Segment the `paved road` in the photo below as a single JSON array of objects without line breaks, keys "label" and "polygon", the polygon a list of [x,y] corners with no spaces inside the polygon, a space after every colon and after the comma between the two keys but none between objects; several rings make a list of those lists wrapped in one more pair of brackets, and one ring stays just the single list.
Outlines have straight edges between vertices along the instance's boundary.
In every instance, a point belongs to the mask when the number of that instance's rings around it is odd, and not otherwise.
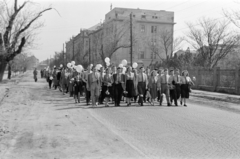
[{"label": "paved road", "polygon": [[128,107],[124,106],[120,107],[111,107],[107,108],[103,107],[93,108],[87,107],[83,101],[79,104],[74,104],[74,100],[66,95],[64,96],[57,91],[47,89],[47,84],[42,80],[38,83],[31,82],[26,78],[17,85],[27,92],[29,91],[29,101],[23,101],[26,105],[20,114],[23,114],[17,125],[12,123],[10,127],[15,127],[15,135],[12,135],[11,144],[5,149],[3,154],[5,158],[26,158],[27,154],[31,154],[32,158],[134,158],[197,158],[201,159],[206,158],[240,158],[240,116],[238,111],[234,112],[215,108],[219,106],[231,105],[237,109],[237,105],[219,102],[205,101],[195,98],[188,102],[188,107],[147,106],[141,107],[135,105]]}]

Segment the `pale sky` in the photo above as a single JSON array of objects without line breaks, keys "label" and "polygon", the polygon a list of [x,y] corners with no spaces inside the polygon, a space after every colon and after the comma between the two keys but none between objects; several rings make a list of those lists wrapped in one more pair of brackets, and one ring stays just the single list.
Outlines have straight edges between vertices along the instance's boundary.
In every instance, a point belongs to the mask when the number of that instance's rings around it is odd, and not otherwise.
[{"label": "pale sky", "polygon": [[[240,3],[236,0],[167,0],[143,0],[139,1],[135,0],[122,1],[118,0],[105,1],[101,0],[93,0],[89,1],[77,0],[32,0],[38,3],[42,7],[47,7],[51,5],[53,7],[59,12],[60,17],[57,12],[53,10],[46,13],[41,18],[45,23],[45,25],[39,32],[36,42],[37,48],[30,52],[37,57],[41,61],[46,59],[54,55],[55,51],[60,52],[63,48],[63,44],[69,40],[71,36],[79,34],[81,28],[89,28],[94,25],[104,20],[105,14],[110,11],[110,5],[112,4],[113,8],[115,7],[130,8],[134,8],[154,10],[160,10],[173,11],[175,18],[174,37],[183,36],[186,31],[187,31],[186,22],[191,22],[196,23],[198,19],[204,16],[212,18],[219,18],[220,21],[224,17],[222,9],[233,10],[238,10],[240,7]],[[183,47],[187,47],[186,45]]]}]

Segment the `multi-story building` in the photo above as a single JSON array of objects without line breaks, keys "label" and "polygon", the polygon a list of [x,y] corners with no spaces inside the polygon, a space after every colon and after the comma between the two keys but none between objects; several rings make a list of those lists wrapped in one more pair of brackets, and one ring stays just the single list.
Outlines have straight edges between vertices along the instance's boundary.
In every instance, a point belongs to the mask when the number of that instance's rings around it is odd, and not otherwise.
[{"label": "multi-story building", "polygon": [[[172,12],[152,10],[135,9],[119,8],[114,8],[109,12],[105,15],[105,19],[104,23],[100,23],[90,28],[85,30],[81,30],[77,36],[73,37],[66,43],[67,61],[75,60],[76,61],[82,62],[82,61],[95,64],[99,63],[103,63],[105,57],[109,57],[112,63],[119,64],[125,58],[130,64],[130,26],[132,26],[133,52],[132,56],[133,62],[137,62],[146,66],[147,66],[158,61],[162,58],[166,58],[166,56],[171,54],[173,50],[173,45],[172,43],[173,39],[174,17],[174,13]],[[133,20],[130,22],[130,14]]]},{"label": "multi-story building", "polygon": [[174,13],[172,12],[152,10],[135,9],[119,8],[115,8],[105,15],[105,21],[103,26],[104,34],[103,38],[104,46],[104,51],[111,55],[111,51],[115,48],[116,50],[111,57],[111,61],[113,61],[117,64],[121,62],[122,59],[126,59],[130,63],[130,22],[130,15],[132,15],[132,24],[133,52],[132,56],[133,58],[133,62],[141,63],[147,66],[158,61],[162,58],[166,58],[166,56],[171,54],[173,47],[172,40],[173,42],[174,18]]}]

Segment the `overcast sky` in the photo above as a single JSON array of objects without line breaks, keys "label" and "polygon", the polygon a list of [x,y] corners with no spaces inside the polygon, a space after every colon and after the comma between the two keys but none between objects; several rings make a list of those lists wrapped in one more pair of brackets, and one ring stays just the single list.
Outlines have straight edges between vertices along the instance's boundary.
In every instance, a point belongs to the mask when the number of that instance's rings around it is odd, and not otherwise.
[{"label": "overcast sky", "polygon": [[[33,0],[34,2],[38,2],[41,7],[46,7],[51,6],[55,8],[59,13],[53,10],[45,13],[41,19],[45,22],[45,26],[40,30],[36,42],[37,48],[30,52],[37,57],[41,61],[53,56],[55,51],[61,51],[63,48],[63,43],[69,40],[70,37],[79,33],[81,28],[89,28],[94,25],[104,20],[105,14],[110,11],[110,5],[112,4],[113,7],[134,8],[156,10],[160,10],[173,11],[175,18],[174,35],[175,37],[182,36],[187,31],[186,22],[196,22],[199,18],[204,16],[212,18],[219,18],[219,20],[222,20],[224,16],[222,11],[223,9],[232,10],[232,9],[236,10],[240,7],[240,3],[236,0],[167,0],[145,0],[140,1],[134,0],[123,1],[117,0],[106,1],[98,0],[87,1],[79,0]],[[20,0],[20,2],[24,0]],[[186,45],[183,47],[187,47]]]}]

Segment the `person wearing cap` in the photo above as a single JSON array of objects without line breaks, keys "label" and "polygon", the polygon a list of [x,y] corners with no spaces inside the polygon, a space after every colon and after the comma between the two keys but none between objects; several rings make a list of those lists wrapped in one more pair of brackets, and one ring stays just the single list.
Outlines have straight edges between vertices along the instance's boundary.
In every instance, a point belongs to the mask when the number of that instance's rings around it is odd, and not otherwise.
[{"label": "person wearing cap", "polygon": [[91,94],[90,86],[88,84],[88,75],[92,73],[92,70],[91,72],[92,67],[93,66],[89,65],[87,71],[85,71],[84,75],[83,73],[83,78],[82,79],[84,84],[85,90],[85,92],[86,104],[89,105]]},{"label": "person wearing cap", "polygon": [[[158,79],[157,89],[160,90],[161,90],[161,94],[165,94],[167,102],[167,105],[170,106],[171,106],[169,98],[169,80],[170,76],[168,74],[168,69],[164,69],[164,75],[161,75]],[[160,98],[160,106],[162,105],[163,97],[163,95],[161,95]]]},{"label": "person wearing cap", "polygon": [[169,86],[170,90],[170,101],[172,105],[172,101],[174,101],[176,107],[177,106],[178,106],[177,100],[176,89],[176,82],[174,73],[174,69],[172,69],[174,68],[170,69],[169,75],[170,74],[169,84],[170,88]]},{"label": "person wearing cap", "polygon": [[112,79],[113,77],[113,82],[115,86],[114,93],[115,98],[114,96],[115,107],[116,106],[120,106],[121,99],[122,97],[123,89],[122,85],[123,81],[122,76],[122,71],[120,67],[118,67],[117,70],[117,74],[113,74]]},{"label": "person wearing cap", "polygon": [[140,67],[140,73],[138,75],[138,88],[139,98],[139,102],[138,100],[139,105],[143,106],[143,103],[144,95],[146,91],[148,84],[148,80],[147,76],[144,72],[144,68],[142,67]]},{"label": "person wearing cap", "polygon": [[92,106],[95,107],[93,106],[98,106],[98,102],[101,86],[100,81],[101,83],[100,76],[100,75],[96,67],[97,66],[93,67],[93,72],[89,74],[88,75],[88,85],[90,92],[91,90]]}]

